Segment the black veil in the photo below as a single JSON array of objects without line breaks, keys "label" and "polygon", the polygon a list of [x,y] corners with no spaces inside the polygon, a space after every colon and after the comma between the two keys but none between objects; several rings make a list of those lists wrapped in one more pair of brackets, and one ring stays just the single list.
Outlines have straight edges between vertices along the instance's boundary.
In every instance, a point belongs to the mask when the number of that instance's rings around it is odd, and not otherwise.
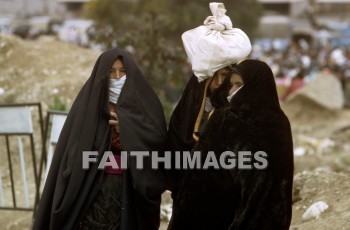
[{"label": "black veil", "polygon": [[[98,58],[92,71],[91,75],[78,94],[71,108],[59,138],[34,223],[33,229],[71,229],[76,228],[79,220],[86,211],[94,196],[98,191],[98,178],[102,171],[97,169],[98,163],[90,164],[89,170],[82,169],[82,157],[83,151],[99,151],[99,161],[102,154],[110,148],[112,128],[108,125],[109,115],[108,103],[109,81],[109,71],[113,63],[119,56],[122,60],[126,71],[127,77],[116,107],[118,118],[120,122],[120,139],[123,150],[130,151],[158,150],[162,152],[166,134],[166,125],[162,106],[156,94],[144,78],[142,73],[129,54],[120,49],[113,49],[105,52]],[[132,157],[129,161],[129,169],[124,173],[123,194],[122,229],[144,229],[139,226],[153,226],[155,230],[159,224],[159,215],[160,195],[163,191],[163,180],[161,174],[155,170],[135,170],[135,162]],[[128,218],[133,219],[130,226]]]}]

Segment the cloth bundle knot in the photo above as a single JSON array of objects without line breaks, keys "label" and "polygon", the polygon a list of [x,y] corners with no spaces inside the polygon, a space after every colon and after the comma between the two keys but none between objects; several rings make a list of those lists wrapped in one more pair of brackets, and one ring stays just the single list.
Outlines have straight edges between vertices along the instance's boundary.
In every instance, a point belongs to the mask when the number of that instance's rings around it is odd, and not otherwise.
[{"label": "cloth bundle knot", "polygon": [[186,53],[191,64],[193,72],[197,78],[199,82],[204,80],[213,76],[215,72],[222,68],[239,62],[247,57],[251,50],[251,44],[247,35],[240,28],[233,28],[232,23],[229,17],[225,15],[226,11],[223,3],[211,2],[209,5],[211,11],[213,15],[206,18],[203,25],[182,33],[182,39]]}]

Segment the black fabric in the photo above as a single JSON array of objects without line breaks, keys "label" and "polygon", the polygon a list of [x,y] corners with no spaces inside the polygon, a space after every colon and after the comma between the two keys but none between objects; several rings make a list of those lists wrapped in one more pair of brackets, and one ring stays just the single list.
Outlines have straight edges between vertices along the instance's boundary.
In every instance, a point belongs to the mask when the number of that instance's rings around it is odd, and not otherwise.
[{"label": "black fabric", "polygon": [[182,96],[174,110],[171,117],[168,128],[167,137],[167,143],[166,150],[172,151],[172,170],[166,170],[165,174],[167,178],[167,189],[172,191],[172,198],[175,199],[177,195],[178,185],[179,180],[182,176],[182,171],[174,169],[175,155],[175,151],[191,151],[195,143],[193,136],[194,128],[196,120],[200,110],[202,101],[205,94],[205,89],[206,81],[198,82],[197,78],[193,73],[183,92]]},{"label": "black fabric", "polygon": [[184,151],[191,151],[195,143],[193,136],[194,126],[198,115],[200,110],[202,101],[205,94],[205,90],[206,80],[199,83],[196,76],[192,75],[183,92],[182,96],[174,110],[171,117],[168,129],[167,138],[168,138],[167,143],[168,143],[167,148],[169,150]]},{"label": "black fabric", "polygon": [[[270,68],[263,62],[255,60],[245,60],[236,67],[243,79],[244,85],[233,98],[229,106],[215,110],[208,123],[207,127],[202,136],[194,147],[193,151],[201,151],[203,160],[209,151],[214,151],[218,157],[225,151],[233,151],[236,155],[236,167],[230,170],[226,169],[192,170],[186,171],[173,208],[173,214],[168,229],[173,230],[201,229],[232,230],[267,229],[286,230],[290,227],[292,209],[293,159],[293,151],[292,136],[289,121],[279,106],[275,82]],[[264,169],[241,170],[237,168],[239,151],[250,151],[254,154],[258,151],[263,151],[267,153],[268,167]]]},{"label": "black fabric", "polygon": [[[199,82],[196,76],[193,73],[183,92],[181,98],[175,108],[172,114],[169,124],[167,135],[167,149],[177,151],[192,151],[195,141],[193,138],[193,134],[195,123],[199,113],[203,99],[205,95],[205,86],[212,78]],[[221,86],[213,92],[210,98],[212,105],[216,108],[222,107],[227,104],[227,94],[230,88],[229,86],[230,82],[228,78],[226,78]]]},{"label": "black fabric", "polygon": [[[101,170],[97,169],[98,163],[91,164],[89,170],[82,169],[82,151],[99,151],[99,161],[103,153],[111,148],[111,127],[108,123],[109,117],[108,101],[109,83],[109,70],[117,57],[121,57],[127,73],[127,77],[116,107],[118,118],[120,122],[120,139],[123,150],[129,151],[134,150],[163,150],[166,134],[166,127],[163,109],[158,98],[129,54],[120,49],[113,49],[105,52],[97,59],[91,75],[80,91],[73,104],[61,133],[54,155],[34,223],[33,228],[38,230],[47,229],[53,230],[74,229],[78,227],[79,221],[86,212],[98,191],[99,186],[98,181]],[[123,176],[123,188],[124,192],[122,202],[123,207],[121,225],[121,229],[157,229],[159,224],[160,196],[164,189],[163,177],[158,171],[147,168],[143,170],[135,170],[135,156],[129,160],[129,169]],[[133,227],[129,225],[131,218]]]},{"label": "black fabric", "polygon": [[122,191],[123,179],[122,175],[106,174],[103,177],[101,188],[98,194],[95,198],[83,220],[81,221],[80,225],[79,230],[120,230],[121,209],[122,205],[121,204]]},{"label": "black fabric", "polygon": [[220,108],[225,106],[228,104],[228,100],[227,99],[229,91],[231,87],[230,82],[230,78],[228,77],[226,77],[222,84],[214,91],[210,99],[211,103],[212,104],[214,108]]},{"label": "black fabric", "polygon": [[[194,129],[197,118],[199,114],[204,96],[208,96],[205,90],[207,81],[212,81],[213,77],[199,83],[196,76],[193,73],[183,92],[182,96],[172,114],[169,124],[167,135],[167,150],[176,151],[191,151],[196,142],[193,136]],[[228,78],[226,78],[221,86],[212,92],[210,98],[213,107],[218,108],[227,104],[227,94],[230,88],[229,85],[230,83]],[[164,173],[167,175],[167,189],[173,192],[172,197],[175,201],[180,180],[183,175],[183,170],[168,170]],[[200,125],[200,129],[206,126],[207,122],[205,118],[203,124]],[[173,154],[172,162],[176,161]],[[208,115],[204,113],[204,117]],[[199,130],[200,133],[203,130]]]}]

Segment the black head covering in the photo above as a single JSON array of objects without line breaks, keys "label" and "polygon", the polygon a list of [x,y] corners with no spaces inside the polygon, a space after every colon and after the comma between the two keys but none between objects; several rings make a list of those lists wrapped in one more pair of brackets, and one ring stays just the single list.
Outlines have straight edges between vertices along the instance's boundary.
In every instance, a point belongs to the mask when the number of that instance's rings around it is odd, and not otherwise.
[{"label": "black head covering", "polygon": [[[272,160],[280,157],[281,155],[284,159],[287,155],[293,169],[292,146],[292,138],[289,120],[288,119],[282,110],[280,106],[275,82],[273,74],[269,66],[264,62],[257,60],[247,59],[237,65],[231,72],[238,72],[242,78],[244,85],[233,97],[227,110],[226,115],[235,116],[247,126],[250,130],[254,130],[255,137],[261,140],[267,139],[263,142],[260,142],[261,146],[258,146],[258,141],[256,144],[255,149],[263,149],[268,147],[274,149],[274,150],[270,152],[276,153],[274,151],[277,147],[270,146],[270,143],[278,143],[279,140],[286,145],[280,147],[285,147],[281,154],[272,157]],[[288,171],[292,172],[293,170]]]},{"label": "black head covering", "polygon": [[[33,229],[73,229],[77,224],[81,215],[85,212],[98,188],[97,176],[101,171],[97,169],[98,163],[91,164],[89,170],[82,170],[82,151],[99,151],[99,160],[103,153],[110,148],[112,127],[108,125],[109,115],[109,71],[116,59],[121,58],[125,68],[127,76],[116,106],[117,115],[120,122],[120,140],[123,150],[162,150],[165,141],[166,127],[163,109],[158,98],[129,54],[120,49],[113,49],[103,52],[96,62],[90,77],[77,96],[69,113],[57,144],[54,155],[34,223]],[[150,201],[156,210],[159,205],[162,183],[155,178],[155,172],[145,172],[141,176],[139,171],[133,168],[134,163],[131,159],[129,170],[122,176],[130,177],[134,188],[138,192],[143,193],[146,187],[153,183],[147,194],[139,195],[146,197],[151,196],[157,201]],[[159,212],[157,221],[155,216],[147,218],[149,222],[159,222]],[[142,182],[142,187],[137,183]],[[124,207],[125,212],[129,209]],[[126,187],[126,181],[123,186]]]},{"label": "black head covering", "polygon": [[273,122],[275,116],[282,116],[286,118],[280,107],[276,86],[273,74],[269,66],[264,62],[256,60],[252,60],[245,60],[236,66],[229,74],[236,73],[238,72],[242,78],[244,84],[242,88],[235,94],[231,100],[231,110],[238,114],[244,120],[248,122],[254,120],[256,121],[256,116],[261,118],[258,120],[264,121],[259,125],[270,125],[270,122]]},{"label": "black head covering", "polygon": [[[235,153],[236,165],[233,169],[223,169],[195,170],[187,171],[182,182],[174,205],[172,219],[169,225],[169,229],[215,229],[219,230],[252,229],[289,229],[292,211],[293,158],[293,147],[291,130],[289,122],[279,105],[274,78],[271,70],[266,63],[256,60],[245,60],[237,65],[231,73],[239,72],[244,82],[244,86],[233,97],[229,105],[215,110],[198,142],[194,147],[192,151],[200,151],[204,159],[208,151],[214,151],[218,160],[223,152],[228,151]],[[260,150],[266,152],[268,164],[267,168],[259,170],[254,168],[250,170],[238,169],[240,151],[250,151],[253,155]],[[252,164],[257,162],[252,156]]]},{"label": "black head covering", "polygon": [[[268,167],[263,170],[254,170],[250,171],[238,170],[232,173],[242,190],[242,195],[241,199],[245,201],[234,211],[237,213],[229,229],[289,229],[292,211],[292,191],[294,166],[293,157],[293,143],[291,129],[289,121],[280,106],[274,77],[270,67],[263,61],[247,59],[240,63],[235,67],[242,77],[244,84],[242,88],[234,95],[230,103],[230,107],[226,114],[226,120],[223,125],[228,125],[227,131],[233,135],[227,140],[235,143],[235,139],[239,139],[241,148],[251,150],[252,152],[263,151],[267,153]],[[235,122],[229,127],[230,120]]]}]

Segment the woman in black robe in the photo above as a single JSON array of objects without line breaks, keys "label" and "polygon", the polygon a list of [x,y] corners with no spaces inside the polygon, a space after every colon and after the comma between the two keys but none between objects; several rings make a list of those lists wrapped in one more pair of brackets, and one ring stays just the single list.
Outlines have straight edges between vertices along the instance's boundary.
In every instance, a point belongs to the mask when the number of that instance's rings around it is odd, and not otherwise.
[{"label": "woman in black robe", "polygon": [[[36,213],[33,229],[38,230],[68,230],[81,228],[85,229],[87,217],[93,216],[94,204],[98,203],[101,192],[106,192],[106,188],[119,190],[110,194],[120,194],[120,225],[118,229],[124,230],[137,229],[158,229],[160,221],[160,208],[161,194],[164,190],[164,182],[162,174],[156,170],[151,170],[150,159],[145,159],[142,171],[136,168],[136,158],[128,156],[128,169],[123,172],[121,179],[111,179],[111,176],[106,176],[105,170],[99,170],[98,166],[104,152],[111,150],[114,135],[113,126],[109,124],[111,107],[109,102],[110,72],[113,64],[117,59],[121,60],[125,68],[126,78],[115,107],[111,110],[116,112],[119,123],[119,139],[122,151],[163,151],[166,134],[166,125],[162,106],[158,98],[129,54],[120,49],[111,49],[101,54],[97,60],[90,77],[80,91],[72,106],[61,133],[55,152],[38,209]],[[82,169],[83,151],[98,151],[97,163],[91,163],[89,169]],[[111,229],[107,228],[88,226],[92,229]],[[112,195],[105,200],[119,198]],[[114,186],[117,182],[121,186]],[[106,217],[102,216],[101,220]]]},{"label": "woman in black robe", "polygon": [[[245,85],[236,92],[228,106],[214,111],[201,137],[192,151],[201,151],[202,159],[206,158],[208,151],[214,151],[218,159],[223,152],[231,151],[235,154],[236,166],[231,169],[216,169],[210,168],[206,170],[187,170],[182,182],[173,209],[173,214],[168,229],[175,230],[197,229],[234,230],[263,229],[269,230],[273,229],[280,230],[289,229],[291,218],[292,204],[293,164],[293,148],[290,124],[279,104],[273,73],[266,63],[256,60],[245,60],[237,65],[229,74],[239,73]],[[240,151],[249,151],[253,154],[259,151],[264,151],[267,155],[268,166],[262,170],[253,166],[251,170],[238,168]],[[220,88],[226,92],[230,81],[226,80]],[[260,163],[256,158],[252,157],[248,164]]]},{"label": "woman in black robe", "polygon": [[[223,105],[219,103],[212,104],[211,97],[217,97],[218,89],[226,77],[231,66],[226,66],[215,72],[214,76],[203,81],[199,82],[197,78],[193,73],[183,92],[181,97],[172,114],[169,124],[167,135],[167,143],[166,150],[172,151],[172,163],[175,163],[175,151],[185,151],[190,152],[198,139],[200,131],[201,124],[205,122],[210,111]],[[178,188],[178,184],[182,176],[182,170],[175,169],[173,164],[173,169],[164,173],[167,175],[167,189],[172,192],[172,198],[175,199]]]}]

